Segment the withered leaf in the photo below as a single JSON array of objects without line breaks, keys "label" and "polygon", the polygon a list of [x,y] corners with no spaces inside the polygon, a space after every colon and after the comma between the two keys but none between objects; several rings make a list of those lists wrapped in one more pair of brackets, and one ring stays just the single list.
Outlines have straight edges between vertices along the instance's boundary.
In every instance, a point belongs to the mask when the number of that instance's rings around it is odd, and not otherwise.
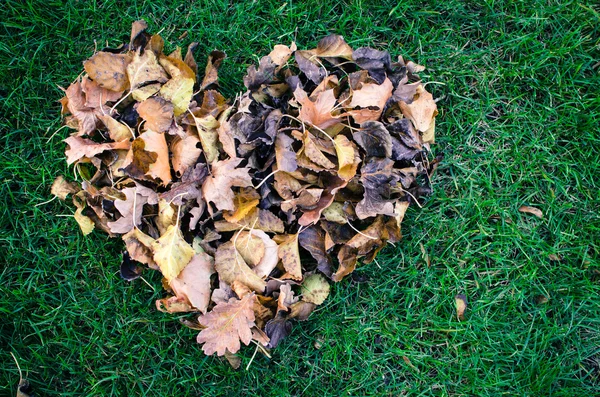
[{"label": "withered leaf", "polygon": [[322,304],[329,295],[330,290],[330,286],[326,279],[322,275],[318,274],[312,274],[305,278],[301,286],[301,290],[302,298],[304,301],[318,305]]},{"label": "withered leaf", "polygon": [[158,60],[154,52],[150,51],[144,51],[142,55],[139,51],[134,54],[133,59],[126,67],[127,74],[132,91],[142,86],[152,82],[165,83],[169,80],[168,76],[164,69],[158,62]]},{"label": "withered leaf", "polygon": [[299,243],[302,248],[306,249],[317,262],[319,270],[329,277],[331,277],[333,270],[332,268],[333,264],[331,259],[328,255],[325,248],[325,233],[320,226],[314,225],[302,231],[299,235]]},{"label": "withered leaf", "polygon": [[193,248],[184,240],[180,230],[176,225],[171,225],[161,237],[152,243],[151,247],[154,253],[153,258],[168,282],[172,282],[188,264],[195,254]]},{"label": "withered leaf", "polygon": [[215,257],[215,268],[219,275],[220,279],[230,284],[237,281],[247,286],[258,293],[263,293],[266,286],[265,281],[252,271],[243,258],[236,249],[232,241],[220,245],[217,249]]},{"label": "withered leaf", "polygon": [[74,182],[67,182],[63,176],[58,176],[53,183],[51,187],[51,194],[57,197],[61,200],[65,200],[68,195],[76,193],[82,189]]},{"label": "withered leaf", "polygon": [[205,253],[196,253],[187,265],[169,284],[177,296],[186,298],[193,307],[205,314],[210,301],[211,291],[211,275],[215,272],[214,265],[214,261],[212,257]]},{"label": "withered leaf", "polygon": [[361,180],[365,189],[364,198],[355,206],[356,214],[360,220],[380,214],[393,214],[393,203],[389,200],[391,192],[390,187],[398,181],[398,177],[392,173],[393,165],[393,161],[386,158],[384,159],[372,157],[366,159],[361,169]]},{"label": "withered leaf", "polygon": [[235,247],[247,264],[253,267],[259,264],[265,254],[265,245],[263,240],[259,237],[246,231],[237,234],[234,240]]},{"label": "withered leaf", "polygon": [[345,41],[343,37],[339,35],[332,34],[325,37],[318,42],[317,48],[315,52],[317,56],[322,57],[336,57],[343,58],[348,60],[352,59],[353,50]]},{"label": "withered leaf", "polygon": [[418,131],[425,132],[429,130],[437,113],[437,106],[431,93],[427,92],[421,84],[416,90],[416,98],[409,104],[401,100],[400,105],[402,112],[413,124]]},{"label": "withered leaf", "polygon": [[322,129],[328,128],[340,122],[339,117],[341,117],[332,115],[336,102],[336,100],[333,89],[322,91],[324,92],[319,93],[315,101],[311,100],[303,89],[299,87],[294,92],[294,96],[301,106],[298,118],[304,122]]},{"label": "withered leaf", "polygon": [[255,324],[255,317],[253,308],[256,297],[254,294],[249,294],[242,299],[231,298],[227,303],[219,303],[208,313],[199,317],[199,323],[207,327],[198,334],[197,343],[203,344],[202,348],[206,355],[211,355],[216,352],[218,356],[222,356],[228,351],[231,353],[235,353],[241,348],[240,341],[248,345],[252,339],[252,333],[251,329]]},{"label": "withered leaf", "polygon": [[172,103],[160,97],[150,97],[139,104],[136,109],[139,115],[145,120],[148,129],[158,132],[165,132],[170,128],[174,115],[174,108]]},{"label": "withered leaf", "polygon": [[70,146],[65,152],[67,159],[67,163],[71,164],[78,160],[85,158],[90,159],[103,152],[111,150],[122,149],[129,149],[131,143],[127,141],[104,143],[97,143],[91,140],[75,136],[70,136],[64,140]]},{"label": "withered leaf", "polygon": [[282,340],[291,334],[292,328],[292,323],[282,314],[278,313],[275,318],[268,321],[265,326],[265,331],[268,336],[270,340],[268,346],[269,348],[273,348],[277,347]]},{"label": "withered leaf", "polygon": [[519,208],[519,212],[526,213],[533,215],[541,219],[543,219],[543,212],[538,208],[530,206],[522,206]]},{"label": "withered leaf", "polygon": [[110,90],[119,92],[128,89],[130,84],[127,75],[127,69],[133,58],[128,54],[117,54],[106,52],[99,52],[84,62],[84,68],[92,80],[96,82],[99,86]]},{"label": "withered leaf", "polygon": [[207,178],[202,186],[202,190],[204,197],[207,202],[213,202],[218,210],[227,210],[231,211],[235,210],[234,198],[234,194],[231,189],[233,186],[242,187],[252,186],[252,181],[249,173],[249,168],[236,168],[243,159],[227,159],[229,160],[217,161],[211,165],[211,177]]},{"label": "withered leaf", "polygon": [[389,158],[392,154],[392,140],[390,134],[383,124],[377,121],[367,121],[362,124],[360,129],[353,132],[354,139],[365,151],[367,157],[374,157]]},{"label": "withered leaf", "polygon": [[281,259],[284,267],[290,277],[295,280],[302,280],[302,269],[299,251],[298,240],[298,234],[291,234],[289,235],[281,236],[281,242],[279,243],[278,254],[279,258]]},{"label": "withered leaf", "polygon": [[178,116],[187,111],[192,97],[195,80],[189,77],[178,76],[171,79],[165,84],[161,88],[159,92],[161,96],[170,101],[173,105],[173,111],[175,116]]},{"label": "withered leaf", "polygon": [[226,55],[223,51],[213,50],[209,55],[206,68],[205,69],[205,75],[199,89],[203,90],[207,89],[209,86],[218,84],[218,69],[223,61],[226,57]]},{"label": "withered leaf", "polygon": [[455,302],[457,317],[459,321],[463,321],[466,319],[465,318],[464,314],[467,308],[467,299],[465,295],[463,294],[457,294],[455,297]]}]

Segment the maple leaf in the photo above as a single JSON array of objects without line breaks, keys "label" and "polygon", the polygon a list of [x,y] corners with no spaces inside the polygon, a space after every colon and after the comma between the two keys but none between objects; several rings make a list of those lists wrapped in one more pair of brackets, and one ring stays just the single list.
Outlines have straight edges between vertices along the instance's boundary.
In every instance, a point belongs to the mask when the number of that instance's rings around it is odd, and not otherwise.
[{"label": "maple leaf", "polygon": [[218,210],[224,210],[235,211],[234,194],[231,189],[233,186],[242,187],[252,186],[252,181],[249,173],[249,168],[236,168],[243,159],[227,159],[229,160],[217,161],[211,165],[211,170],[212,176],[206,179],[202,187],[202,191],[206,202],[213,202]]},{"label": "maple leaf", "polygon": [[79,137],[80,136],[70,136],[63,141],[67,143],[68,148],[65,152],[67,159],[67,163],[71,164],[78,160],[85,158],[90,159],[103,152],[118,149],[129,149],[131,145],[131,142],[127,141],[104,143],[97,143],[91,140]]},{"label": "maple leaf", "polygon": [[301,106],[298,118],[303,121],[322,129],[325,129],[340,123],[339,116],[333,116],[332,113],[336,104],[336,100],[333,89],[326,90],[318,94],[316,99],[314,102],[309,98],[304,90],[299,87],[294,91],[294,96]]},{"label": "maple leaf", "polygon": [[236,353],[241,347],[240,341],[248,345],[252,339],[252,333],[251,329],[255,324],[255,317],[253,309],[256,298],[255,294],[248,294],[242,299],[231,298],[227,303],[219,303],[207,314],[200,316],[198,322],[207,327],[198,334],[197,343],[203,344],[202,348],[206,355],[211,355],[216,352],[218,356],[223,356],[227,351],[230,353]]}]

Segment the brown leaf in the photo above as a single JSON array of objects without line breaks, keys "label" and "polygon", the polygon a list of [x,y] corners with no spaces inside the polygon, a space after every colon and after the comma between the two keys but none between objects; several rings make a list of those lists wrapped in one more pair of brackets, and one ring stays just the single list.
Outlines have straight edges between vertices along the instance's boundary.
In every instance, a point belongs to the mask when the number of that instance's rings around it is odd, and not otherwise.
[{"label": "brown leaf", "polygon": [[461,294],[457,294],[455,297],[455,302],[457,317],[459,321],[463,321],[466,319],[465,318],[464,314],[467,308],[467,299],[465,295]]},{"label": "brown leaf", "polygon": [[535,216],[541,219],[543,219],[543,212],[539,209],[535,207],[527,206],[521,206],[519,209],[519,211],[523,213],[527,213]]},{"label": "brown leaf", "polygon": [[335,164],[330,161],[324,154],[316,143],[315,138],[310,132],[306,131],[304,135],[304,143],[303,150],[305,155],[313,162],[327,169],[335,168]]},{"label": "brown leaf", "polygon": [[336,103],[336,99],[334,95],[334,90],[332,89],[324,91],[318,94],[316,100],[312,101],[307,95],[305,91],[298,87],[294,92],[294,96],[300,105],[302,106],[299,113],[298,118],[304,122],[322,129],[325,129],[340,123],[339,116],[333,116],[332,113]]},{"label": "brown leaf", "polygon": [[331,277],[333,270],[332,268],[333,264],[331,259],[327,254],[325,247],[325,234],[319,225],[315,225],[303,230],[299,235],[299,243],[301,247],[308,251],[317,262],[317,266],[319,270],[329,277]]},{"label": "brown leaf", "polygon": [[117,54],[106,52],[98,52],[84,63],[84,68],[92,80],[94,80],[99,86],[112,91],[121,92],[129,88],[130,85],[127,76],[127,69],[133,58],[128,54]]},{"label": "brown leaf", "polygon": [[437,113],[437,106],[431,93],[427,92],[421,84],[416,90],[416,98],[409,104],[402,101],[399,103],[403,114],[409,119],[418,131],[425,132],[429,130]]},{"label": "brown leaf", "polygon": [[67,182],[63,176],[58,176],[53,183],[51,187],[51,194],[57,197],[61,200],[65,200],[69,194],[74,194],[80,191],[81,189],[77,183],[73,182]]},{"label": "brown leaf", "polygon": [[98,116],[108,130],[110,139],[116,142],[132,139],[133,135],[133,131],[125,124],[116,120],[108,114],[98,115]]},{"label": "brown leaf", "polygon": [[367,157],[374,157],[389,158],[392,154],[392,138],[390,134],[383,124],[377,121],[368,121],[361,124],[361,129],[353,132],[353,138],[365,151]]},{"label": "brown leaf", "polygon": [[205,253],[197,253],[175,279],[170,282],[170,286],[178,297],[185,297],[192,306],[205,314],[210,301],[211,291],[211,275],[215,273],[214,265],[214,261],[212,257]]},{"label": "brown leaf", "polygon": [[206,90],[209,86],[218,84],[218,69],[223,61],[226,57],[226,55],[223,51],[213,50],[209,55],[206,68],[205,69],[205,75],[201,84],[200,85],[200,90]]},{"label": "brown leaf", "polygon": [[217,161],[211,165],[212,176],[206,179],[202,187],[202,192],[207,203],[213,202],[218,210],[224,210],[235,211],[234,194],[231,189],[233,186],[242,187],[252,186],[252,181],[249,173],[249,168],[236,168],[243,159],[229,159],[222,161]]},{"label": "brown leaf", "polygon": [[148,172],[146,174],[161,181],[163,186],[168,185],[171,181],[171,167],[169,161],[169,153],[164,133],[158,133],[151,130],[147,130],[139,137],[145,141],[145,150],[149,152],[153,152],[157,154],[157,158],[156,161],[150,164]]},{"label": "brown leaf", "polygon": [[160,133],[169,130],[174,117],[173,110],[174,109],[173,104],[160,97],[150,97],[139,104],[136,109],[138,113],[146,122],[146,128]]},{"label": "brown leaf", "polygon": [[127,141],[104,143],[97,143],[91,140],[79,137],[80,136],[71,136],[64,140],[68,145],[68,149],[66,149],[65,153],[67,157],[67,162],[69,165],[83,158],[90,159],[103,152],[111,150],[122,149],[129,149],[131,145],[131,142]]},{"label": "brown leaf", "polygon": [[86,77],[82,79],[81,85],[82,89],[85,94],[86,99],[85,106],[91,108],[104,108],[106,102],[117,102],[121,97],[124,91],[113,91],[102,87],[97,83]]},{"label": "brown leaf", "polygon": [[238,281],[259,293],[263,293],[266,283],[248,267],[242,256],[237,251],[232,241],[220,245],[217,249],[215,257],[215,267],[220,279],[231,285],[234,281]]},{"label": "brown leaf", "polygon": [[169,313],[174,313],[189,312],[194,310],[190,305],[185,297],[170,296],[169,297],[154,301],[158,311]]},{"label": "brown leaf", "polygon": [[93,135],[96,129],[97,119],[96,113],[94,109],[86,106],[86,98],[80,82],[76,81],[75,83],[71,84],[65,92],[67,100],[67,107],[69,111],[73,116],[77,122],[78,127],[78,131],[77,135],[81,136],[84,135]]},{"label": "brown leaf", "polygon": [[199,317],[199,323],[207,327],[199,333],[197,340],[199,344],[204,344],[202,348],[206,355],[210,355],[216,352],[220,357],[228,351],[235,354],[241,347],[240,340],[247,346],[252,339],[252,333],[251,329],[255,324],[255,317],[253,309],[256,298],[254,294],[249,294],[241,300],[232,297],[227,303],[218,303],[209,313]]},{"label": "brown leaf", "polygon": [[138,262],[143,263],[154,269],[159,270],[158,266],[154,261],[151,247],[155,239],[147,235],[137,228],[133,228],[132,230],[122,236],[122,238],[125,243],[127,251],[132,259]]},{"label": "brown leaf", "polygon": [[298,301],[299,299],[298,297],[294,297],[294,293],[289,283],[285,283],[280,286],[280,290],[278,298],[277,308],[277,312],[282,311],[288,312],[290,310],[290,306]]},{"label": "brown leaf", "polygon": [[181,175],[185,173],[188,168],[194,166],[197,162],[202,151],[199,147],[201,141],[195,136],[190,134],[184,138],[176,137],[171,144],[171,150],[172,156],[171,161],[174,171]]},{"label": "brown leaf", "polygon": [[157,153],[146,151],[146,144],[143,138],[139,137],[132,142],[130,151],[128,153],[123,165],[122,171],[127,175],[134,178],[144,179],[149,170],[151,164],[155,163],[158,157]]},{"label": "brown leaf", "polygon": [[176,205],[182,205],[186,202],[190,202],[195,200],[200,204],[206,204],[200,199],[202,198],[201,187],[202,183],[207,175],[206,165],[202,163],[198,163],[193,167],[189,167],[184,173],[179,182],[173,183],[170,188],[171,189],[159,195],[161,198]]},{"label": "brown leaf", "polygon": [[273,50],[269,53],[269,57],[275,65],[280,66],[284,65],[288,60],[292,54],[296,49],[295,43],[291,43],[293,44],[289,47],[284,45],[279,44],[274,46]]},{"label": "brown leaf", "polygon": [[357,249],[344,245],[340,250],[338,254],[339,267],[336,272],[332,275],[331,279],[336,282],[340,281],[347,275],[353,272],[356,266],[357,260]]},{"label": "brown leaf", "polygon": [[122,190],[126,197],[125,200],[118,199],[114,200],[114,205],[121,215],[120,218],[113,222],[108,222],[108,225],[112,233],[124,234],[130,231],[141,223],[143,212],[143,207],[145,203],[157,204],[158,200],[155,192],[149,189],[141,187],[130,187]]},{"label": "brown leaf", "polygon": [[302,269],[299,251],[298,240],[298,234],[287,235],[279,236],[281,241],[279,244],[278,253],[279,258],[280,258],[287,273],[293,280],[302,280]]},{"label": "brown leaf", "polygon": [[389,197],[391,193],[390,188],[398,181],[398,177],[393,174],[392,171],[394,162],[386,158],[384,159],[372,157],[367,159],[361,169],[361,181],[364,187],[364,198],[355,206],[356,214],[360,220],[380,214],[393,214],[394,207]]},{"label": "brown leaf", "polygon": [[307,320],[310,315],[317,305],[313,303],[308,302],[301,300],[291,305],[291,312],[288,317],[288,318],[292,319],[293,318],[298,320],[303,321]]},{"label": "brown leaf", "polygon": [[298,167],[296,155],[292,148],[292,144],[294,141],[294,139],[283,133],[279,133],[276,137],[275,142],[275,152],[278,170],[289,172],[294,172]]},{"label": "brown leaf", "polygon": [[251,233],[252,235],[261,239],[263,243],[264,247],[264,254],[261,259],[259,263],[254,266],[252,270],[260,277],[264,279],[264,278],[268,277],[273,270],[277,266],[278,260],[278,246],[266,233],[261,230],[252,230]]},{"label": "brown leaf", "polygon": [[[351,110],[347,112],[352,115],[356,123],[361,124],[370,121],[377,121],[381,115],[386,103],[392,97],[393,84],[387,77],[381,85],[377,84],[363,83],[360,89],[353,91],[352,96],[352,100],[348,106],[353,109],[357,108],[363,108],[359,111]],[[371,108],[376,107],[376,109]]]},{"label": "brown leaf", "polygon": [[330,57],[343,58],[348,60],[352,59],[353,50],[345,41],[343,37],[339,35],[332,34],[325,37],[318,42],[317,48],[315,52],[317,56],[322,57]]}]

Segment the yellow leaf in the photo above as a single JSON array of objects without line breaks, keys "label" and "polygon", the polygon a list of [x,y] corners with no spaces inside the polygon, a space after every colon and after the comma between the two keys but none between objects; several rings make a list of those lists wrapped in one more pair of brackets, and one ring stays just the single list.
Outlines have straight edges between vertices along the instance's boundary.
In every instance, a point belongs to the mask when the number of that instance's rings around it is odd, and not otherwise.
[{"label": "yellow leaf", "polygon": [[298,280],[302,280],[302,274],[301,265],[298,242],[298,235],[296,234],[290,235],[282,236],[283,241],[279,244],[278,255],[282,261],[283,265],[289,276],[293,279]]},{"label": "yellow leaf", "polygon": [[303,282],[301,287],[302,299],[307,302],[313,303],[319,305],[323,303],[328,296],[330,291],[330,286],[326,279],[322,275],[318,274],[314,274],[307,277]]},{"label": "yellow leaf", "polygon": [[194,249],[184,240],[180,230],[174,225],[170,225],[165,232],[160,238],[153,242],[151,246],[154,253],[154,260],[158,265],[164,277],[170,282],[178,276],[181,271],[190,261],[195,254]]},{"label": "yellow leaf", "polygon": [[339,134],[334,138],[336,152],[338,159],[338,166],[339,170],[338,175],[345,180],[350,180],[355,176],[359,161],[361,160],[355,161],[355,159],[357,152],[353,143],[348,140],[346,136]]},{"label": "yellow leaf", "polygon": [[75,212],[74,217],[81,229],[83,234],[86,235],[90,234],[93,230],[95,226],[94,222],[88,217],[82,214],[82,208],[78,208]]},{"label": "yellow leaf", "polygon": [[160,95],[171,102],[174,108],[174,115],[178,116],[186,112],[189,106],[193,93],[194,79],[181,76],[179,76],[169,80],[169,81],[160,88]]}]

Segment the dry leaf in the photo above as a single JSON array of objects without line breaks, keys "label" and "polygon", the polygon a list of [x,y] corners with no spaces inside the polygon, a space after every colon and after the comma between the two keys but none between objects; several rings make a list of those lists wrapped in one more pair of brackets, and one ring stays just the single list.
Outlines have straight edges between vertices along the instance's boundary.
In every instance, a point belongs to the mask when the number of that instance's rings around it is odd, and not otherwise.
[{"label": "dry leaf", "polygon": [[53,183],[51,187],[51,194],[57,197],[62,200],[65,200],[68,195],[77,193],[81,190],[79,186],[74,182],[67,182],[62,176],[58,176]]},{"label": "dry leaf", "polygon": [[455,297],[456,312],[458,320],[464,322],[465,318],[464,314],[467,308],[467,299],[465,295],[461,294],[457,294]]},{"label": "dry leaf", "polygon": [[281,240],[279,244],[278,253],[279,258],[281,259],[284,267],[290,277],[295,280],[302,280],[302,269],[299,251],[298,240],[298,234],[292,234],[290,235],[280,236]]},{"label": "dry leaf", "polygon": [[188,264],[195,254],[193,248],[184,240],[180,230],[176,225],[171,225],[161,237],[152,243],[151,247],[154,253],[153,259],[159,267],[163,275],[169,283],[173,281]]},{"label": "dry leaf", "polygon": [[243,258],[236,249],[231,241],[221,245],[217,249],[215,257],[215,268],[219,275],[220,279],[230,284],[237,281],[247,286],[253,290],[262,294],[266,286],[266,282],[250,269]]},{"label": "dry leaf", "polygon": [[138,113],[146,122],[146,128],[160,133],[169,130],[174,116],[174,108],[172,103],[160,97],[150,97],[139,104],[136,109]]},{"label": "dry leaf", "polygon": [[215,273],[214,265],[214,261],[212,257],[205,253],[196,253],[184,269],[180,272],[178,276],[169,283],[177,297],[185,297],[192,306],[205,314],[210,301],[211,291],[211,275]]},{"label": "dry leaf", "polygon": [[202,191],[207,202],[213,202],[219,210],[235,211],[234,198],[234,194],[231,189],[233,186],[242,187],[252,186],[252,181],[248,172],[249,168],[236,168],[243,159],[228,159],[230,160],[218,161],[211,165],[212,176],[206,179],[202,187]]},{"label": "dry leaf", "polygon": [[534,207],[528,206],[521,206],[519,209],[519,211],[523,213],[527,213],[535,216],[541,219],[543,219],[543,212],[539,209]]},{"label": "dry leaf", "polygon": [[304,301],[318,305],[322,304],[329,295],[330,290],[330,286],[326,279],[319,274],[312,274],[305,278],[302,284],[301,289],[302,298]]},{"label": "dry leaf", "polygon": [[99,52],[83,63],[85,70],[93,81],[97,83],[99,86],[112,91],[121,92],[129,88],[129,80],[127,76],[127,69],[133,58],[128,54],[117,54],[106,52]]},{"label": "dry leaf", "polygon": [[250,294],[240,300],[232,298],[226,303],[218,303],[209,313],[199,317],[199,323],[207,327],[200,332],[197,338],[198,343],[203,344],[202,348],[206,355],[210,355],[216,352],[218,356],[224,355],[227,351],[230,353],[235,353],[241,348],[240,341],[248,345],[252,339],[252,333],[251,329],[255,324],[255,318],[253,308],[256,298],[254,294]]}]

